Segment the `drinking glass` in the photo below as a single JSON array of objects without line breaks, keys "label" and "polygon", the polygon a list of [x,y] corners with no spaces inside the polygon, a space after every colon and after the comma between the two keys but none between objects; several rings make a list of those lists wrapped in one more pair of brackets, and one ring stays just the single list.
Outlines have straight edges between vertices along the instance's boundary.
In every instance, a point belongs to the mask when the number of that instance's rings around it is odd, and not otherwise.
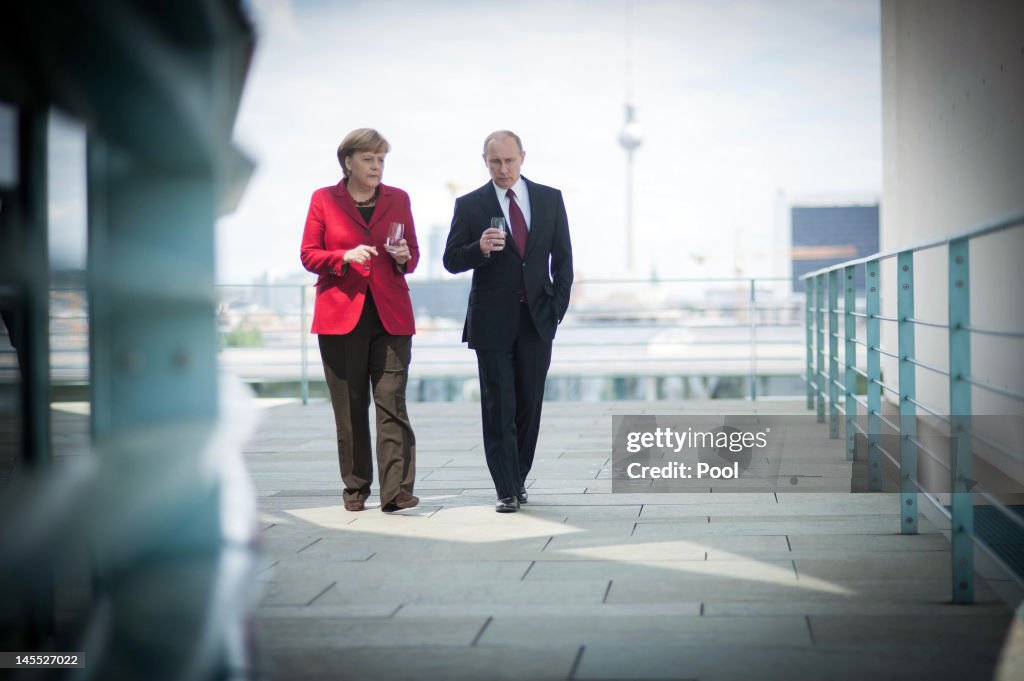
[{"label": "drinking glass", "polygon": [[[492,217],[490,220],[490,227],[493,229],[497,229],[504,237],[507,231],[506,226],[505,217]],[[490,257],[490,253],[485,253],[485,257]]]},{"label": "drinking glass", "polygon": [[397,251],[404,234],[404,223],[391,222],[389,227],[385,243],[385,249],[388,253],[393,254]]}]

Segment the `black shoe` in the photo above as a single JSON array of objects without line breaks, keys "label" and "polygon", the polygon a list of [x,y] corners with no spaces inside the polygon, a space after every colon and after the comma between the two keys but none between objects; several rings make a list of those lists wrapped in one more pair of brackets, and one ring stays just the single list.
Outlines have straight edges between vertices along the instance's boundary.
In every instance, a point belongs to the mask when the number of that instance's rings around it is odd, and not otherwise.
[{"label": "black shoe", "polygon": [[526,504],[528,501],[528,494],[525,487],[521,487],[518,491],[516,495],[519,504]]},{"label": "black shoe", "polygon": [[498,500],[495,509],[497,513],[513,513],[519,511],[519,501],[514,497],[506,497]]}]

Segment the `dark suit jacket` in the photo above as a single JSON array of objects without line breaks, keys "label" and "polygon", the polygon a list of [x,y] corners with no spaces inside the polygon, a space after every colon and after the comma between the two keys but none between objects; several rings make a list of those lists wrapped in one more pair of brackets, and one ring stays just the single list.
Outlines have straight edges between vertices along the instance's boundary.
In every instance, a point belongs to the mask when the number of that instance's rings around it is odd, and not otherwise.
[{"label": "dark suit jacket", "polygon": [[566,212],[562,196],[559,190],[524,179],[528,189],[531,219],[525,258],[520,257],[509,230],[504,250],[486,258],[480,251],[479,243],[482,232],[490,226],[490,218],[503,216],[492,182],[457,199],[443,258],[445,269],[453,274],[473,269],[473,276],[463,338],[470,348],[486,350],[509,349],[514,344],[519,322],[519,290],[524,287],[532,319],[542,338],[554,339],[556,330],[568,308],[573,275],[572,252]]}]

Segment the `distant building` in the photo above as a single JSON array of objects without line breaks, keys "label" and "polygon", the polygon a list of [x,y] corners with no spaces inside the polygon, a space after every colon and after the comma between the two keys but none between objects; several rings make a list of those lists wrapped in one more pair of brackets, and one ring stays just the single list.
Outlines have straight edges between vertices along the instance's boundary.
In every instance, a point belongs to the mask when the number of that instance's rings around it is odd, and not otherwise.
[{"label": "distant building", "polygon": [[[876,253],[879,249],[879,203],[865,205],[795,205],[790,206],[791,238],[790,258],[795,292],[804,292],[803,282],[798,280],[800,276],[827,266]],[[864,269],[859,267],[856,276],[856,290],[859,295],[864,291]]]},{"label": "distant building", "polygon": [[471,283],[471,278],[463,276],[458,278],[445,280],[435,279],[423,279],[413,278],[409,280],[410,292],[414,310],[417,316],[425,314],[435,317],[449,318],[461,322],[465,317]]}]

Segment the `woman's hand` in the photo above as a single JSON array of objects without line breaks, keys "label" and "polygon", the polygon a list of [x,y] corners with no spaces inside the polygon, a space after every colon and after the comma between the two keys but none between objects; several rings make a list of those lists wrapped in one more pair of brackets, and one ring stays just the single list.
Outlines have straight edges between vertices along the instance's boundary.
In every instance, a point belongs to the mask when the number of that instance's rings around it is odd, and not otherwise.
[{"label": "woman's hand", "polygon": [[379,255],[376,247],[365,245],[361,245],[346,252],[343,259],[344,263],[350,264],[352,263],[359,264],[363,264],[368,261],[370,257]]},{"label": "woman's hand", "polygon": [[398,265],[404,265],[412,257],[406,240],[402,238],[398,243],[396,249],[392,252],[389,253]]}]

